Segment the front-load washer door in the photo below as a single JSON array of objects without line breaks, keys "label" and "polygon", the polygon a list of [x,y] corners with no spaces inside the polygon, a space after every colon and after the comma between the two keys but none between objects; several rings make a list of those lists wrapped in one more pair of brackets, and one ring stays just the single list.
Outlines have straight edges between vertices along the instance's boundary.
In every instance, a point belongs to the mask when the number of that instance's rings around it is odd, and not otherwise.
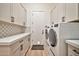
[{"label": "front-load washer door", "polygon": [[57,42],[57,36],[55,31],[53,30],[55,29],[50,29],[49,32],[49,41],[51,46],[54,47],[56,46]]}]

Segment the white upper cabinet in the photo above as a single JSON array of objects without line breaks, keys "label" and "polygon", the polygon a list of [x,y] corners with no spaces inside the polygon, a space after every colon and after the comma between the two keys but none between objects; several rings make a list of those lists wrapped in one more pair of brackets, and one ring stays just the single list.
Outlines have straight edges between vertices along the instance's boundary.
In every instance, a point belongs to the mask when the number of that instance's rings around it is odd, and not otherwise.
[{"label": "white upper cabinet", "polygon": [[26,15],[24,14],[26,14],[25,10],[22,6],[21,4],[15,4],[14,2],[13,6],[13,10],[12,17],[14,17],[14,20],[16,24],[23,25],[25,24],[26,18],[25,20]]},{"label": "white upper cabinet", "polygon": [[19,19],[19,9],[18,4],[14,3],[12,5],[12,12],[11,16],[14,17],[14,21],[16,24],[20,24]]},{"label": "white upper cabinet", "polygon": [[63,17],[65,16],[65,6],[64,8],[65,4],[57,4],[54,8],[51,13],[52,13],[52,22],[57,23],[61,22]]},{"label": "white upper cabinet", "polygon": [[57,18],[58,22],[62,22],[64,20],[65,14],[65,5],[66,4],[62,3],[57,5],[58,9],[57,8],[58,12],[58,20]]},{"label": "white upper cabinet", "polygon": [[53,9],[51,13],[52,13],[52,22],[57,23],[66,21],[65,22],[76,20],[79,19],[79,10],[78,12],[79,8],[77,7],[79,7],[78,3],[59,3],[61,4],[56,4],[55,8]]},{"label": "white upper cabinet", "polygon": [[21,24],[24,25],[25,25],[26,19],[26,9],[21,5],[23,4],[19,4],[19,9],[20,7],[19,13],[19,17],[18,17],[20,21]]},{"label": "white upper cabinet", "polygon": [[57,18],[58,14],[57,13],[58,11],[56,6],[52,12],[52,22],[56,23],[57,22]]},{"label": "white upper cabinet", "polygon": [[68,21],[77,20],[78,18],[78,12],[79,14],[78,7],[78,3],[66,3],[65,6],[66,11],[65,12],[65,20]]},{"label": "white upper cabinet", "polygon": [[11,15],[10,8],[10,4],[6,3],[0,3],[0,20],[10,22],[11,21],[10,18],[10,13]]},{"label": "white upper cabinet", "polygon": [[12,4],[8,3],[0,3],[0,20],[12,23],[23,26],[25,26],[26,20],[26,16],[27,18],[26,13],[26,9],[21,5],[23,4],[15,3],[10,3]]}]

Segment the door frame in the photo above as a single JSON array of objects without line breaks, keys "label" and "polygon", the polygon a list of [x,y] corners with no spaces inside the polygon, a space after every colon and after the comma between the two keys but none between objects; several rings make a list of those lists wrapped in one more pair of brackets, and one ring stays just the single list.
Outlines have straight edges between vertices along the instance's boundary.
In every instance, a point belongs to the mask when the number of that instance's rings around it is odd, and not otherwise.
[{"label": "door frame", "polygon": [[[35,12],[45,12],[49,14],[49,17],[50,19],[49,18],[50,22],[51,25],[51,19],[50,15],[51,17],[50,11],[31,11],[31,35],[32,35],[32,18],[33,14],[32,13]],[[32,42],[32,37],[31,38],[31,42]],[[33,44],[31,44],[31,45],[32,45]]]}]

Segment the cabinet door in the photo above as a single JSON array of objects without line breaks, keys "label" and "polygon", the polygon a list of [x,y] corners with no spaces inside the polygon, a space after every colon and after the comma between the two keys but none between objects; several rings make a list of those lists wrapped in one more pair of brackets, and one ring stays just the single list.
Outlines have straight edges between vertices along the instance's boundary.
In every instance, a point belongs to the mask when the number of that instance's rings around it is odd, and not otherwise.
[{"label": "cabinet door", "polygon": [[20,55],[20,49],[19,44],[20,46],[19,41],[18,41],[13,44],[9,46],[10,50],[10,54],[14,56],[16,56]]},{"label": "cabinet door", "polygon": [[59,4],[57,6],[58,14],[57,12],[58,16],[57,21],[60,23],[61,22],[65,19],[62,18],[65,17],[65,4],[63,3]]},{"label": "cabinet door", "polygon": [[24,44],[24,51],[27,52],[28,48],[29,44],[28,46],[28,37],[25,37]]},{"label": "cabinet door", "polygon": [[12,56],[20,56],[20,48],[18,48],[13,52]]},{"label": "cabinet door", "polygon": [[55,8],[52,12],[52,22],[56,23],[57,19],[57,15],[58,17],[57,12],[57,7],[55,7]]},{"label": "cabinet door", "polygon": [[24,8],[23,10],[24,10],[23,14],[24,12],[23,17],[23,24],[25,27],[26,23],[27,17],[27,12]]},{"label": "cabinet door", "polygon": [[25,23],[25,11],[23,7],[20,5],[22,4],[16,3],[13,4],[13,9],[12,16],[14,17],[15,21],[15,23],[21,25],[25,25],[24,21]]},{"label": "cabinet door", "polygon": [[19,20],[19,21],[21,25],[26,25],[24,24],[25,20],[25,12],[24,7],[20,4],[18,5],[19,9],[19,18],[18,16]]},{"label": "cabinet door", "polygon": [[12,5],[13,9],[12,7],[12,17],[14,17],[14,22],[17,24],[19,24],[19,9],[18,4],[14,3]]},{"label": "cabinet door", "polygon": [[8,3],[0,3],[0,20],[10,22],[11,21],[10,18],[10,4]]},{"label": "cabinet door", "polygon": [[79,49],[73,46],[69,45],[68,46],[68,56],[79,56]]},{"label": "cabinet door", "polygon": [[65,16],[67,21],[70,21],[78,19],[78,4],[76,3],[67,3],[65,7],[66,8],[66,12]]},{"label": "cabinet door", "polygon": [[26,53],[30,47],[30,43],[31,45],[30,40],[30,36],[26,36],[24,42],[24,53]]},{"label": "cabinet door", "polygon": [[19,3],[14,3],[13,6],[13,11],[12,15],[14,18],[14,22],[19,25],[22,25],[22,20],[21,22],[22,19],[21,12],[22,14],[21,9],[21,5],[20,7]]}]

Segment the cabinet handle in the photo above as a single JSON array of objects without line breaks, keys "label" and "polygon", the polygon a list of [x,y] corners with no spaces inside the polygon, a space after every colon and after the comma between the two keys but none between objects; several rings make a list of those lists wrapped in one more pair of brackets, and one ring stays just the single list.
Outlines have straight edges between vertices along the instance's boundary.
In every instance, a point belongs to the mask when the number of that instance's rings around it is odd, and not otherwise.
[{"label": "cabinet handle", "polygon": [[23,45],[24,44],[20,45],[20,51],[24,50],[23,49]]},{"label": "cabinet handle", "polygon": [[65,22],[65,16],[62,17],[62,22]]},{"label": "cabinet handle", "polygon": [[75,50],[72,50],[76,53],[79,54],[79,52]]},{"label": "cabinet handle", "polygon": [[20,42],[20,43],[24,41],[22,40],[18,42]]},{"label": "cabinet handle", "polygon": [[15,17],[11,16],[11,22],[14,22],[14,18]]}]

